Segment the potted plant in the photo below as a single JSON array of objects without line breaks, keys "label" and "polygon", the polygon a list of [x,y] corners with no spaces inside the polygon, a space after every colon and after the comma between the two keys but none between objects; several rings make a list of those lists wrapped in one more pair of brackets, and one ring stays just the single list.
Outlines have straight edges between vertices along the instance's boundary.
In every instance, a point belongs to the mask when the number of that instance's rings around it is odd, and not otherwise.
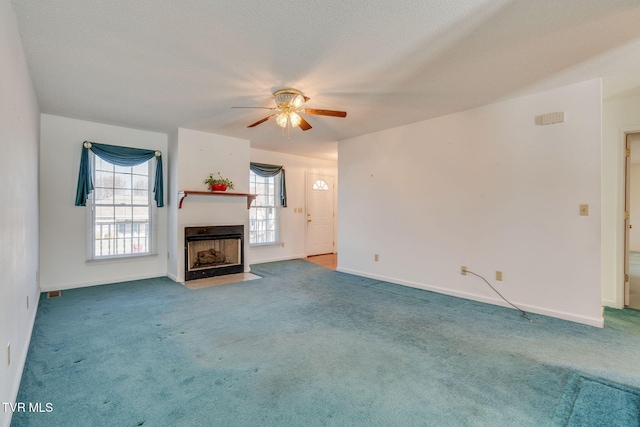
[{"label": "potted plant", "polygon": [[226,191],[227,188],[234,189],[234,183],[228,179],[221,176],[219,171],[216,178],[211,172],[208,178],[204,180],[204,183],[209,185],[211,191]]}]

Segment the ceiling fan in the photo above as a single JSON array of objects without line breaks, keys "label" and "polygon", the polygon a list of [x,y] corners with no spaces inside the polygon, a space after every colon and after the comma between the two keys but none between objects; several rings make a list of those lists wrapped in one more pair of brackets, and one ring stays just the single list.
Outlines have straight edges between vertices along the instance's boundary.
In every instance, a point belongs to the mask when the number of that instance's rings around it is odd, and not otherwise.
[{"label": "ceiling fan", "polygon": [[275,101],[276,107],[231,107],[234,108],[253,108],[275,110],[278,111],[248,126],[249,128],[254,127],[273,118],[276,118],[276,124],[284,129],[288,127],[299,127],[305,132],[313,127],[300,115],[305,114],[339,117],[346,117],[347,113],[343,111],[317,109],[305,108],[301,108],[310,98],[303,95],[299,90],[293,89],[282,89],[274,92]]}]

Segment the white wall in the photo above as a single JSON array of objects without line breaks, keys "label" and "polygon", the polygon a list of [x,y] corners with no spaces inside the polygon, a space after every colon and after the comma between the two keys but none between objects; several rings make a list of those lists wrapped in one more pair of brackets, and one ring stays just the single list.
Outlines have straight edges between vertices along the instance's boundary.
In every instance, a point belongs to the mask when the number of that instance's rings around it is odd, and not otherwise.
[{"label": "white wall", "polygon": [[167,275],[167,207],[157,209],[157,252],[155,256],[86,262],[86,208],[74,205],[82,145],[84,140],[107,144],[159,150],[163,153],[163,173],[167,174],[167,134],[138,130],[43,114],[41,115],[40,204],[43,213],[40,217],[40,245],[41,267],[40,284],[43,291],[73,288]]},{"label": "white wall", "polygon": [[220,135],[180,128],[169,136],[170,152],[177,158],[172,163],[169,202],[170,217],[175,217],[175,228],[172,222],[175,232],[175,241],[169,249],[170,266],[168,270],[169,277],[179,282],[184,282],[184,227],[214,225],[245,225],[245,271],[249,271],[248,248],[248,212],[245,197],[234,197],[210,195],[190,195],[184,199],[182,209],[178,209],[178,192],[185,190],[207,191],[208,187],[202,182],[211,173],[219,173],[232,181],[235,187],[233,192],[248,193],[250,153],[249,141]]},{"label": "white wall", "polygon": [[[38,149],[40,112],[34,90],[32,85],[18,32],[15,15],[10,1],[0,1],[0,150],[3,154],[0,158],[0,199],[2,203],[0,207],[0,269],[2,276],[0,285],[0,402],[14,402],[17,394],[27,352],[39,297],[38,281]],[[11,413],[0,410],[0,426],[9,426]],[[8,343],[11,349],[11,363],[7,365],[6,350]]]},{"label": "white wall", "polygon": [[[598,326],[602,325],[600,302],[600,252],[601,82],[595,80],[339,142],[340,212],[338,237],[340,241],[339,270],[501,305],[506,305],[479,278],[459,274],[462,265],[492,281],[505,297],[525,310]],[[568,118],[565,123],[546,126],[535,125],[536,115],[563,110]],[[579,216],[579,204],[590,203],[590,217]],[[504,271],[504,282],[495,282],[495,270]],[[374,262],[374,253],[380,254],[380,262]]]},{"label": "white wall", "polygon": [[625,132],[640,132],[640,96],[611,100],[603,102],[602,135],[602,277],[602,304],[619,308],[624,306],[623,290],[624,258],[624,205],[625,177],[624,172]]},{"label": "white wall", "polygon": [[179,249],[178,240],[178,210],[177,208],[179,187],[178,189],[178,167],[179,163],[178,142],[178,129],[176,129],[168,134],[168,151],[169,155],[168,172],[166,179],[168,196],[165,200],[165,204],[167,208],[168,223],[167,234],[167,241],[169,256],[168,255],[167,276],[176,281],[178,274],[178,263],[177,256]]},{"label": "white wall", "polygon": [[[284,245],[259,246],[250,248],[250,259],[253,264],[306,257],[306,202],[305,198],[306,174],[310,172],[335,177],[336,188],[334,194],[335,198],[334,203],[337,219],[337,197],[338,191],[337,162],[255,149],[251,149],[251,161],[284,166],[286,172],[287,202],[288,207],[280,209],[280,240]],[[337,241],[337,221],[335,222],[334,241]],[[294,208],[303,208],[302,213],[294,213]]]}]

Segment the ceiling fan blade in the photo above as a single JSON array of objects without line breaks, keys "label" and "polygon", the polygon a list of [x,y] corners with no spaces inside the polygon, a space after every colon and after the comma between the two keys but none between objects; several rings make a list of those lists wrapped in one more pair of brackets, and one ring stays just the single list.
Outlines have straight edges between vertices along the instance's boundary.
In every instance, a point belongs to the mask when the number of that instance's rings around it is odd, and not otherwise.
[{"label": "ceiling fan blade", "polygon": [[250,128],[253,127],[254,127],[264,122],[269,120],[271,118],[275,116],[277,114],[273,114],[273,115],[268,116],[246,127]]},{"label": "ceiling fan blade", "polygon": [[301,115],[300,117],[301,121],[300,122],[299,127],[304,131],[311,129],[312,127]]},{"label": "ceiling fan blade", "polygon": [[343,111],[329,110],[313,109],[307,108],[301,111],[303,112],[303,113],[315,115],[331,116],[336,117],[346,117],[347,113]]},{"label": "ceiling fan blade", "polygon": [[309,101],[311,99],[309,97],[305,96],[303,96],[305,102]]}]

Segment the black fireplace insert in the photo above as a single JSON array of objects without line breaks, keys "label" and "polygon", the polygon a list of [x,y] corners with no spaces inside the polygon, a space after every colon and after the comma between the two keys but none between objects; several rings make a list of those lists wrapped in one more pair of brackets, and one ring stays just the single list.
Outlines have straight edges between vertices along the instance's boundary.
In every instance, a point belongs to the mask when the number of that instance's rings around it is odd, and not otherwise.
[{"label": "black fireplace insert", "polygon": [[194,280],[203,278],[244,272],[244,225],[235,225],[231,226],[213,226],[185,227],[185,281]]}]

